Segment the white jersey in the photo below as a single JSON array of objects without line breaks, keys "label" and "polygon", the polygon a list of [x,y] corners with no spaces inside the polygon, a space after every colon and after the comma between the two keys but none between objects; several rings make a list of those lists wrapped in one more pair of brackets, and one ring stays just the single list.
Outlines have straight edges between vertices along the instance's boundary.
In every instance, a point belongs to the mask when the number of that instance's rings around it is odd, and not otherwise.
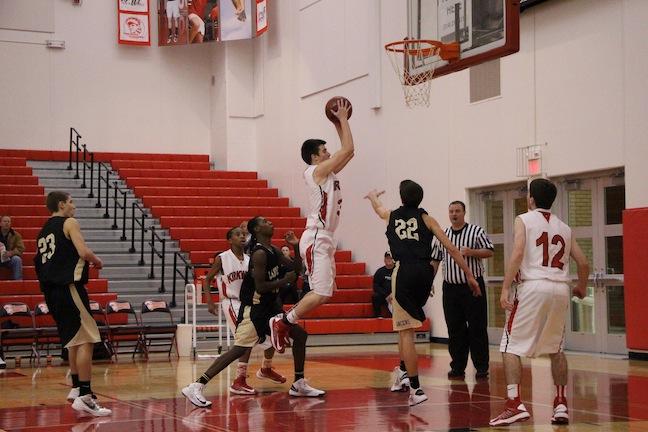
[{"label": "white jersey", "polygon": [[240,292],[242,283],[246,273],[248,272],[250,257],[245,253],[242,262],[230,249],[220,254],[222,269],[218,276],[218,285],[220,294],[225,298],[234,299],[240,299]]},{"label": "white jersey", "polygon": [[526,243],[523,260],[520,269],[521,281],[546,279],[558,282],[566,282],[570,281],[569,272],[569,265],[571,246],[572,229],[549,211],[542,209],[535,209],[519,216],[524,224],[526,233]]},{"label": "white jersey", "polygon": [[314,171],[317,165],[311,165],[304,171],[304,178],[308,187],[309,203],[310,203],[306,226],[307,229],[321,229],[334,232],[338,225],[340,216],[342,200],[340,187],[340,183],[334,173],[330,173],[322,185],[316,184],[313,177]]}]

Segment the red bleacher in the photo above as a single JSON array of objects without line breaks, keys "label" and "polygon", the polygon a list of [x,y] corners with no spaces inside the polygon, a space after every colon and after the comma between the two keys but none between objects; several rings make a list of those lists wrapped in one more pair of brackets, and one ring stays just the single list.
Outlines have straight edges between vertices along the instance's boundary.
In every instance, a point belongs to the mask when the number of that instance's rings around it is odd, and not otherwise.
[{"label": "red bleacher", "polygon": [[[45,203],[44,187],[40,186],[38,178],[32,175],[32,169],[27,166],[27,158],[32,159],[30,151],[3,150],[0,159],[1,172],[0,179],[3,183],[3,190],[9,193],[0,195],[0,215],[10,215],[12,219],[12,227],[22,235],[26,249],[22,256],[23,264],[23,280],[19,281],[10,280],[12,275],[10,268],[0,268],[0,304],[15,301],[26,303],[32,309],[39,302],[43,301],[33,262],[36,246],[36,237],[42,226],[49,216]],[[117,294],[108,292],[108,280],[99,278],[99,271],[91,267],[90,272],[91,279],[87,285],[90,298],[96,300],[103,306],[109,301],[117,298]]]},{"label": "red bleacher", "polygon": [[[277,189],[268,187],[268,181],[258,178],[255,172],[210,171],[208,163],[182,162],[165,163],[131,159],[127,160],[112,160],[112,165],[135,193],[170,232],[171,237],[178,241],[182,250],[189,253],[191,261],[195,263],[207,263],[217,251],[226,250],[229,246],[225,238],[227,230],[257,215],[268,217],[275,226],[274,244],[279,247],[284,245],[283,236],[290,229],[300,236],[306,223],[299,208],[289,207],[289,198],[280,197]],[[364,263],[353,263],[351,251],[338,251],[336,255],[337,283],[338,289],[330,302],[316,309],[303,323],[310,334],[328,334],[392,332],[391,320],[371,319],[372,276],[365,274],[366,270]],[[427,321],[424,330],[430,329]]]}]

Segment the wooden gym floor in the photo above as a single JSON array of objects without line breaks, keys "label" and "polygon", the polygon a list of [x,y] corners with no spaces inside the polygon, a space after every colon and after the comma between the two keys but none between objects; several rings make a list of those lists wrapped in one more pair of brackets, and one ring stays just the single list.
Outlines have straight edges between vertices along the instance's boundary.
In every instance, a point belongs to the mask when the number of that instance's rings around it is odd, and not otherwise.
[{"label": "wooden gym floor", "polygon": [[568,394],[571,422],[569,426],[551,427],[550,420],[554,392],[547,358],[524,362],[522,397],[533,417],[528,422],[506,428],[488,428],[488,420],[500,412],[505,388],[500,354],[493,348],[491,352],[491,375],[489,380],[475,381],[473,368],[469,367],[465,381],[449,381],[446,377],[449,359],[446,346],[418,344],[421,383],[429,397],[428,401],[411,409],[407,405],[407,393],[390,393],[390,373],[399,358],[394,345],[314,348],[308,350],[306,375],[314,386],[327,390],[327,395],[322,399],[292,398],[286,394],[292,377],[292,359],[290,355],[277,355],[275,367],[289,379],[285,386],[260,382],[254,375],[260,362],[261,352],[255,349],[250,365],[248,382],[259,390],[258,396],[228,396],[227,388],[235,372],[235,363],[207,386],[205,393],[214,405],[209,409],[195,408],[180,395],[180,389],[202,373],[212,360],[168,360],[163,357],[147,362],[133,362],[126,356],[117,364],[102,363],[95,365],[92,385],[102,403],[113,410],[112,416],[105,418],[79,417],[65,401],[69,387],[65,381],[66,368],[58,365],[32,369],[24,358],[22,368],[0,371],[0,429],[11,431],[186,431],[473,431],[492,430],[543,431],[648,431],[648,363],[580,354],[569,354],[570,372]]}]

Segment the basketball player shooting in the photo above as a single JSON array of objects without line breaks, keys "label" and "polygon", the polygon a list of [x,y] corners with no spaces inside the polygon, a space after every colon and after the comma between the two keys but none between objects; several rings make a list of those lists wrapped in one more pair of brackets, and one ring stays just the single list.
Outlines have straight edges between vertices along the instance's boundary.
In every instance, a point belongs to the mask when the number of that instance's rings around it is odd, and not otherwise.
[{"label": "basketball player shooting", "polygon": [[278,315],[270,319],[271,341],[274,348],[281,353],[289,344],[288,331],[301,318],[320,305],[329,301],[336,287],[335,279],[336,273],[334,255],[338,244],[333,234],[339,223],[342,201],[340,183],[336,176],[350,161],[354,155],[354,143],[348,119],[351,113],[351,104],[347,99],[339,97],[331,110],[332,100],[327,104],[326,113],[335,125],[342,147],[332,155],[327,150],[325,141],[318,139],[308,139],[302,144],[301,151],[302,159],[309,165],[303,174],[308,189],[309,201],[309,209],[305,231],[301,237],[299,247],[302,259],[306,264],[306,271],[311,289],[287,314]]}]

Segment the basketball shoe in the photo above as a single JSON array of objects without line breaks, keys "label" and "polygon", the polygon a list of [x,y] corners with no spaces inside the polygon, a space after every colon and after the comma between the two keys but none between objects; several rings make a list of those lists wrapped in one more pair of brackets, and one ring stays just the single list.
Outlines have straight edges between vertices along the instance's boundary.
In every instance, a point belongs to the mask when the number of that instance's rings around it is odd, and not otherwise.
[{"label": "basketball shoe", "polygon": [[256,394],[256,390],[247,384],[245,374],[236,378],[229,388],[229,391],[234,394],[243,395],[252,395]]},{"label": "basketball shoe", "polygon": [[390,390],[393,392],[402,392],[407,391],[410,385],[410,381],[406,371],[402,371],[398,366],[393,369],[393,383]]},{"label": "basketball shoe", "polygon": [[257,378],[264,380],[268,380],[272,381],[276,383],[286,383],[286,378],[280,374],[276,372],[273,368],[260,368],[256,373]]},{"label": "basketball shoe", "polygon": [[67,396],[68,403],[69,402],[73,402],[76,398],[80,396],[80,391],[79,387],[75,387],[71,388]]},{"label": "basketball shoe", "polygon": [[317,397],[325,395],[325,391],[314,388],[310,386],[305,378],[301,378],[293,383],[289,391],[289,396],[304,397]]},{"label": "basketball shoe", "polygon": [[553,415],[551,419],[551,423],[559,425],[564,424],[568,424],[569,422],[568,410],[567,406],[567,402],[565,398],[556,397],[554,400],[553,409]]},{"label": "basketball shoe", "polygon": [[284,314],[279,314],[269,319],[269,324],[271,332],[271,342],[273,347],[276,351],[280,353],[284,353],[287,346],[290,346],[289,335],[290,326],[282,320]]},{"label": "basketball shoe", "polygon": [[428,398],[427,396],[421,388],[415,389],[411,388],[409,397],[408,401],[409,407],[414,406],[426,401]]},{"label": "basketball shoe", "polygon": [[521,402],[520,397],[513,399],[507,399],[502,413],[495,418],[489,421],[490,426],[494,426],[509,425],[518,422],[526,421],[531,417],[525,406]]},{"label": "basketball shoe", "polygon": [[93,398],[91,394],[86,394],[86,395],[77,397],[72,404],[72,408],[79,412],[84,413],[88,413],[92,415],[100,417],[110,415],[112,411],[99,405]]},{"label": "basketball shoe", "polygon": [[204,384],[194,382],[182,389],[182,394],[193,404],[198,407],[208,407],[212,405],[212,402],[206,399],[203,394]]}]

